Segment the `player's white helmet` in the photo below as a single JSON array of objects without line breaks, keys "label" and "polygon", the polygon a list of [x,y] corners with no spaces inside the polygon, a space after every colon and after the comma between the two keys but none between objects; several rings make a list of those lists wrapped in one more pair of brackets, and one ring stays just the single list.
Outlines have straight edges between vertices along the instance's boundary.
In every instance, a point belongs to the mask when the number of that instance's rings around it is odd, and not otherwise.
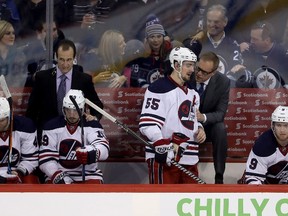
[{"label": "player's white helmet", "polygon": [[0,119],[3,119],[7,117],[10,118],[10,107],[8,102],[6,98],[2,97],[0,97]]},{"label": "player's white helmet", "polygon": [[272,123],[275,122],[284,122],[288,123],[288,106],[278,106],[274,111],[272,114],[271,119]]},{"label": "player's white helmet", "polygon": [[63,100],[63,108],[76,109],[76,108],[70,98],[71,95],[75,100],[79,108],[83,110],[82,111],[84,110],[85,100],[83,93],[81,90],[72,89],[71,88],[65,96]]},{"label": "player's white helmet", "polygon": [[175,60],[176,61],[182,66],[183,61],[188,61],[197,62],[197,56],[189,49],[185,47],[176,47],[172,49],[169,56],[170,63],[172,68],[175,69],[174,64]]}]

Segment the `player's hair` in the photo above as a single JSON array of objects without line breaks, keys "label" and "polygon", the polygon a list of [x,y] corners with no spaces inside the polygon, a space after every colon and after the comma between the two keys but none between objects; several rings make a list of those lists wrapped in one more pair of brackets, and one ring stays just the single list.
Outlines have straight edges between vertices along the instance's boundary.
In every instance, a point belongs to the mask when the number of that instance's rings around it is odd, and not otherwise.
[{"label": "player's hair", "polygon": [[200,59],[206,61],[212,61],[214,66],[214,70],[216,70],[218,68],[220,60],[219,62],[219,60],[218,56],[213,52],[204,52],[206,53],[202,53],[200,56]]}]

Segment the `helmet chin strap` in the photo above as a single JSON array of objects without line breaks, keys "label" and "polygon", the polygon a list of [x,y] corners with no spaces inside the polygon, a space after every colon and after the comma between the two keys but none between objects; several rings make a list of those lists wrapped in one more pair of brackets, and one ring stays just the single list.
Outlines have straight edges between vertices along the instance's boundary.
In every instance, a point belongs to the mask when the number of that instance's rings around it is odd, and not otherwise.
[{"label": "helmet chin strap", "polygon": [[80,121],[80,117],[79,117],[77,122],[73,123],[70,122],[66,116],[66,114],[64,108],[62,109],[65,121],[70,125],[77,125]]},{"label": "helmet chin strap", "polygon": [[[3,132],[8,130],[10,126],[10,117],[4,117],[7,118],[8,118],[7,124],[4,126],[2,130],[0,130],[0,132]],[[3,118],[3,119],[4,119],[5,118]],[[1,120],[2,120],[2,119],[1,118]]]},{"label": "helmet chin strap", "polygon": [[74,123],[72,123],[68,120],[69,119],[65,117],[65,119],[68,124],[73,126],[74,125],[79,125],[77,124],[81,121],[80,120],[79,118],[78,121]]},{"label": "helmet chin strap", "polygon": [[182,71],[182,65],[180,65],[180,71],[179,71],[175,69],[178,75],[178,76],[182,83],[183,82],[184,83],[185,82],[183,78],[181,73]]}]

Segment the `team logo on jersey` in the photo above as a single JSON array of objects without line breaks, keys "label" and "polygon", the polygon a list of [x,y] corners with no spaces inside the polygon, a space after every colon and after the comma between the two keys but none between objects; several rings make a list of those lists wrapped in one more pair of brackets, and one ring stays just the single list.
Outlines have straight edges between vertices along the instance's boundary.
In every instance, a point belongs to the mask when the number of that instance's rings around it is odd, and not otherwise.
[{"label": "team logo on jersey", "polygon": [[[0,146],[0,167],[6,167],[8,164],[8,158],[9,150],[8,146]],[[12,155],[11,166],[17,166],[15,165],[19,162],[20,158],[20,155],[18,150],[13,148],[12,149]]]},{"label": "team logo on jersey", "polygon": [[281,161],[277,163],[268,168],[267,177],[267,181],[271,184],[278,184],[279,181],[281,181],[286,184],[288,183],[288,165],[287,161]]},{"label": "team logo on jersey", "polygon": [[164,77],[164,74],[161,74],[159,70],[160,69],[155,69],[150,71],[149,72],[147,78],[148,83],[151,84],[160,78]]},{"label": "team logo on jersey", "polygon": [[254,73],[256,87],[260,88],[269,89],[273,89],[281,87],[283,84],[284,86],[284,81],[276,70],[272,68],[264,66],[260,67],[262,68],[257,69]]},{"label": "team logo on jersey", "polygon": [[178,112],[178,116],[181,122],[184,127],[190,130],[193,130],[194,128],[194,121],[196,118],[195,114],[193,110],[192,101],[186,100],[179,106]]},{"label": "team logo on jersey", "polygon": [[76,153],[76,149],[79,147],[81,147],[81,143],[79,141],[72,139],[68,139],[61,141],[61,142],[59,146],[59,163],[65,168],[69,169],[73,169],[78,167],[81,165],[77,160]]},{"label": "team logo on jersey", "polygon": [[222,73],[222,74],[226,74],[228,70],[228,66],[227,62],[222,56],[218,55],[217,55],[219,59],[219,62],[218,71]]}]

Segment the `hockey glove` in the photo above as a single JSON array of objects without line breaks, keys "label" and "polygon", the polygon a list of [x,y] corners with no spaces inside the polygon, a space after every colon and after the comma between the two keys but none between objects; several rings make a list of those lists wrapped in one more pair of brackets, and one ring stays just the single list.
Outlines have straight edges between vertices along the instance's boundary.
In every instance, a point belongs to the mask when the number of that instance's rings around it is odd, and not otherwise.
[{"label": "hockey glove", "polygon": [[288,179],[286,178],[282,178],[281,180],[280,178],[279,184],[288,184]]},{"label": "hockey glove", "polygon": [[61,171],[58,171],[54,173],[52,177],[52,183],[55,184],[70,184],[74,182],[72,178],[65,172]]},{"label": "hockey glove", "polygon": [[80,148],[76,149],[76,151],[77,161],[85,165],[85,164],[89,164],[96,163],[99,157],[99,153],[100,153],[98,149],[93,147],[94,146],[85,146],[84,148]]},{"label": "hockey glove", "polygon": [[186,136],[186,135],[179,132],[174,132],[172,136],[172,138],[171,142],[173,143],[175,156],[175,161],[179,161],[185,149],[184,148],[180,146],[180,144],[188,141],[189,139],[190,138]]},{"label": "hockey glove", "polygon": [[156,141],[153,145],[155,148],[155,161],[159,163],[164,164],[166,163],[169,167],[171,164],[171,162],[174,158],[173,144],[172,143],[171,144],[169,139],[163,139]]},{"label": "hockey glove", "polygon": [[21,174],[16,171],[12,171],[11,174],[5,173],[0,176],[0,183],[13,184],[17,184],[22,183],[21,177],[20,176]]}]

